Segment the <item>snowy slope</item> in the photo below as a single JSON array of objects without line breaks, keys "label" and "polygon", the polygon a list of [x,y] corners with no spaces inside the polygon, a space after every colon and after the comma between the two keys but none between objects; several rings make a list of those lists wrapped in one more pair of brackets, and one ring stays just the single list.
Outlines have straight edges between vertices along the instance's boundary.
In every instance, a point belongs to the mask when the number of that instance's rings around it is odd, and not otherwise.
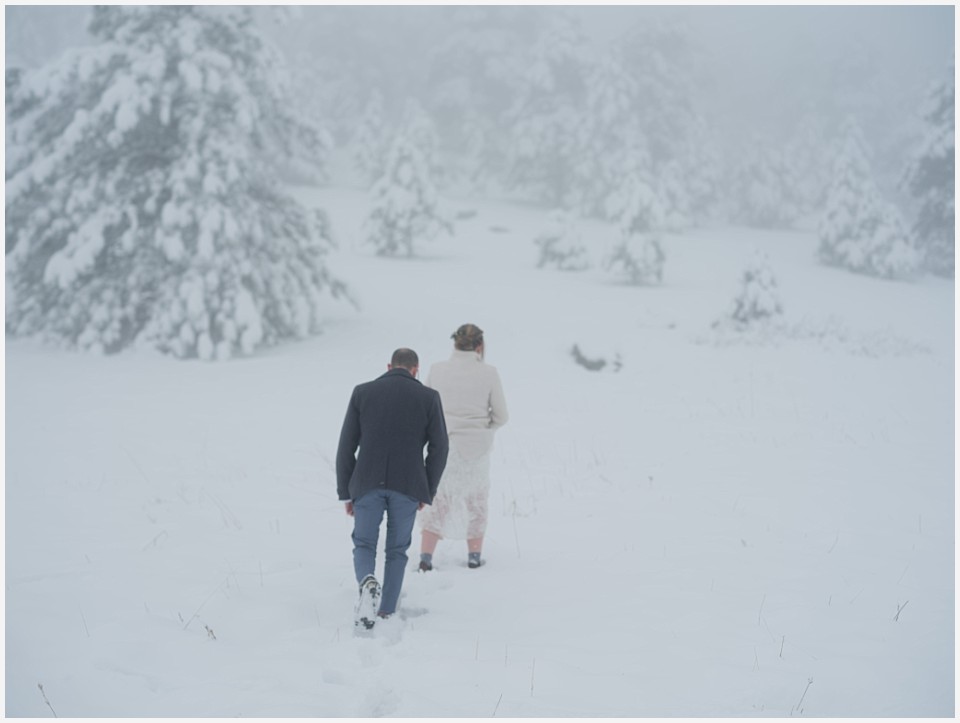
[{"label": "snowy slope", "polygon": [[[617,283],[597,268],[578,274],[537,270],[533,240],[548,220],[543,209],[494,203],[454,202],[458,233],[428,246],[418,260],[377,259],[358,232],[367,199],[354,191],[299,189],[302,198],[328,209],[340,244],[333,271],[350,282],[362,311],[332,305],[326,334],[242,360],[218,364],[179,362],[140,352],[103,359],[6,341],[6,715],[72,716],[952,716],[954,712],[954,284],[931,278],[908,284],[875,280],[818,266],[813,234],[720,228],[666,238],[665,285],[640,289]],[[353,385],[382,373],[393,348],[412,345],[425,368],[449,355],[451,331],[469,321],[486,330],[487,360],[500,370],[512,417],[496,438],[486,567],[468,571],[464,543],[441,542],[433,575],[408,574],[400,614],[363,640],[352,636],[351,522],[337,499],[332,465],[340,423]],[[710,328],[734,298],[741,270],[762,246],[776,275],[786,315],[781,330],[744,338]],[[621,370],[586,371],[569,356],[575,342],[586,356],[622,360]],[[584,239],[600,256],[616,232],[609,226],[584,223]]]}]

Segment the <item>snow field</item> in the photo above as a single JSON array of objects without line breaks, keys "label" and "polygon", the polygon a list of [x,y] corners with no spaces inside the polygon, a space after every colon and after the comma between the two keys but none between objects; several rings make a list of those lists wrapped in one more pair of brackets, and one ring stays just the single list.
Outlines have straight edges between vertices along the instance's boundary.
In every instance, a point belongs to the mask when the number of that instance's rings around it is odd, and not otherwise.
[{"label": "snow field", "polygon": [[[225,364],[183,363],[140,351],[108,358],[54,352],[20,340],[7,343],[7,639],[6,714],[13,716],[445,716],[952,716],[954,679],[953,284],[930,278],[911,284],[870,279],[816,265],[814,234],[715,229],[665,237],[665,284],[639,289],[614,282],[598,268],[574,274],[536,269],[535,239],[548,213],[514,204],[457,202],[478,212],[412,260],[379,259],[361,247],[362,193],[300,189],[297,193],[328,210],[340,247],[330,267],[350,284],[362,311],[334,305],[323,336]],[[490,526],[481,570],[467,570],[464,542],[441,542],[432,574],[418,574],[416,533],[399,616],[377,626],[372,637],[354,637],[350,522],[336,496],[332,461],[351,386],[382,373],[393,348],[410,345],[420,353],[423,370],[449,355],[451,331],[468,320],[486,330],[488,359],[501,373],[512,419],[494,443]],[[758,245],[768,254],[792,331],[722,340],[709,329],[736,293],[740,273]],[[621,371],[587,372],[569,356],[575,342],[587,357],[621,358]],[[581,228],[590,253],[615,240],[615,228],[585,222]]]}]

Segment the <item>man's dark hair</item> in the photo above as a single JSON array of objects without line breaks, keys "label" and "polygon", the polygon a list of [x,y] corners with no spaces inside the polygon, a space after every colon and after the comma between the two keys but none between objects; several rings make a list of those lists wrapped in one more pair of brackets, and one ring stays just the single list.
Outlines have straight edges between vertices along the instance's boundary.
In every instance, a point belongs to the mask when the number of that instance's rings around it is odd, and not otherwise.
[{"label": "man's dark hair", "polygon": [[399,348],[393,354],[391,360],[391,367],[401,367],[410,371],[419,366],[419,359],[417,353],[411,349],[407,348]]}]

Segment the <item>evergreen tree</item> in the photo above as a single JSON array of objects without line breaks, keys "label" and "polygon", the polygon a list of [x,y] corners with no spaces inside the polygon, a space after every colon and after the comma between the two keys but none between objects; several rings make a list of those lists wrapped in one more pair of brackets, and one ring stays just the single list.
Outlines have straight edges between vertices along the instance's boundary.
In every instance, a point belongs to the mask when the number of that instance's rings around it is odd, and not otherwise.
[{"label": "evergreen tree", "polygon": [[382,94],[374,88],[370,94],[367,103],[352,140],[353,161],[356,169],[365,183],[371,184],[382,176],[387,148],[387,135]]},{"label": "evergreen tree", "polygon": [[325,267],[325,255],[331,243],[325,217],[312,214],[278,190],[275,159],[297,155],[322,161],[321,133],[289,113],[278,56],[256,35],[248,8],[169,6],[97,6],[90,28],[97,44],[69,51],[56,63],[23,76],[7,106],[6,219],[8,300],[6,322],[9,334],[40,334],[78,348],[116,352],[134,344],[151,346],[179,357],[224,358],[318,331],[324,294],[346,291]]},{"label": "evergreen tree", "polygon": [[785,145],[783,159],[785,166],[790,169],[789,175],[791,180],[790,197],[799,217],[807,221],[822,209],[829,180],[832,154],[823,121],[814,113],[807,113],[800,120]]},{"label": "evergreen tree", "polygon": [[906,277],[915,272],[920,260],[906,233],[900,214],[893,205],[884,201],[872,177],[868,148],[859,127],[852,120],[844,123],[843,144],[835,160],[832,182],[828,191],[825,211],[818,228],[819,241],[818,256],[823,263],[846,268],[861,273],[888,278]]},{"label": "evergreen tree", "polygon": [[638,179],[632,181],[629,202],[621,217],[620,228],[620,238],[605,262],[606,269],[625,278],[632,285],[648,285],[662,282],[665,255],[662,248],[658,231],[662,224],[663,214],[661,203],[656,193],[649,185]]},{"label": "evergreen tree", "polygon": [[366,242],[375,247],[377,255],[414,257],[421,241],[431,240],[442,231],[452,233],[453,227],[442,208],[427,165],[417,145],[401,132],[395,139],[387,156],[384,175],[371,188],[372,209],[365,223]]},{"label": "evergreen tree", "polygon": [[663,163],[657,175],[658,179],[657,187],[662,209],[662,219],[660,223],[663,229],[673,231],[679,231],[691,225],[693,212],[688,181],[683,164],[679,158]]},{"label": "evergreen tree", "polygon": [[308,109],[314,116],[323,118],[341,147],[350,143],[369,98],[369,88],[379,88],[386,109],[402,107],[403,100],[410,95],[417,95],[426,76],[422,49],[429,47],[439,35],[435,20],[437,14],[434,7],[346,4],[316,6],[308,4],[289,6],[298,9],[300,19],[276,34],[277,41],[291,60],[297,83],[297,105]]},{"label": "evergreen tree", "polygon": [[756,142],[740,161],[733,175],[733,219],[746,225],[767,228],[791,228],[802,214],[798,196],[798,180],[782,151]]},{"label": "evergreen tree", "polygon": [[657,179],[658,191],[663,207],[664,222],[670,229],[680,229],[710,214],[719,197],[719,160],[706,131],[706,123],[696,102],[698,96],[693,52],[684,23],[654,19],[631,26],[616,41],[613,50],[620,66],[633,83],[635,100],[630,108],[636,133],[642,136],[650,174]]},{"label": "evergreen tree", "polygon": [[683,156],[686,145],[693,135],[699,114],[694,102],[696,97],[691,48],[684,25],[676,22],[655,20],[639,22],[625,30],[616,43],[615,51],[624,70],[636,84],[636,93],[641,102],[634,108],[640,128],[647,140],[653,164],[657,169],[663,163]]},{"label": "evergreen tree", "polygon": [[537,23],[537,9],[527,6],[449,6],[449,28],[431,47],[429,109],[436,121],[446,167],[452,180],[464,181],[471,191],[487,189],[503,180],[506,170],[509,135],[504,132],[507,113],[517,93],[521,69],[525,67],[522,51],[530,45]]},{"label": "evergreen tree", "polygon": [[588,47],[578,19],[564,8],[547,15],[542,33],[533,46],[520,80],[521,86],[509,114],[509,135],[511,142],[508,183],[512,188],[527,192],[538,200],[565,207],[575,202],[578,189],[579,133],[587,91],[586,73],[590,63]]},{"label": "evergreen tree", "polygon": [[569,271],[580,271],[589,268],[589,260],[583,242],[576,215],[570,212],[558,209],[549,214],[547,226],[533,242],[541,249],[537,265],[538,268],[553,266],[560,270]]},{"label": "evergreen tree", "polygon": [[590,67],[587,75],[586,98],[586,111],[578,125],[573,158],[573,166],[576,204],[583,213],[609,219],[618,219],[625,206],[624,191],[632,177],[648,177],[653,173],[645,139],[636,121],[636,109],[639,104],[636,83],[628,76],[615,56],[608,53]]},{"label": "evergreen tree", "polygon": [[680,230],[687,226],[703,222],[715,216],[720,209],[724,189],[722,175],[723,157],[716,139],[703,117],[698,115],[692,121],[686,137],[678,152],[675,164],[682,194],[676,194],[677,202],[670,205],[676,209],[672,215],[677,221],[667,226]]},{"label": "evergreen tree", "polygon": [[406,136],[417,148],[429,172],[432,183],[438,187],[442,185],[445,175],[442,161],[440,155],[440,140],[436,125],[420,103],[415,98],[408,98],[406,102],[403,117],[401,123],[402,131]]},{"label": "evergreen tree", "polygon": [[906,170],[903,183],[919,205],[912,229],[927,269],[939,275],[953,277],[955,272],[955,127],[953,69],[949,77],[931,88],[923,114],[925,134],[919,151]]}]

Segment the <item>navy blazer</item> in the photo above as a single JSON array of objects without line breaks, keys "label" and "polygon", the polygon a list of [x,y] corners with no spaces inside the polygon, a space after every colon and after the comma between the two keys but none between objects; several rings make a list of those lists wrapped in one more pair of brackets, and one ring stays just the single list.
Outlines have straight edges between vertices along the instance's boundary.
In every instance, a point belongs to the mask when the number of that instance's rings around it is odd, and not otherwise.
[{"label": "navy blazer", "polygon": [[448,455],[448,437],[439,393],[423,385],[404,368],[395,367],[375,380],[356,386],[353,391],[341,430],[336,463],[338,496],[340,500],[355,500],[372,489],[391,489],[405,494],[427,504],[433,502]]}]

